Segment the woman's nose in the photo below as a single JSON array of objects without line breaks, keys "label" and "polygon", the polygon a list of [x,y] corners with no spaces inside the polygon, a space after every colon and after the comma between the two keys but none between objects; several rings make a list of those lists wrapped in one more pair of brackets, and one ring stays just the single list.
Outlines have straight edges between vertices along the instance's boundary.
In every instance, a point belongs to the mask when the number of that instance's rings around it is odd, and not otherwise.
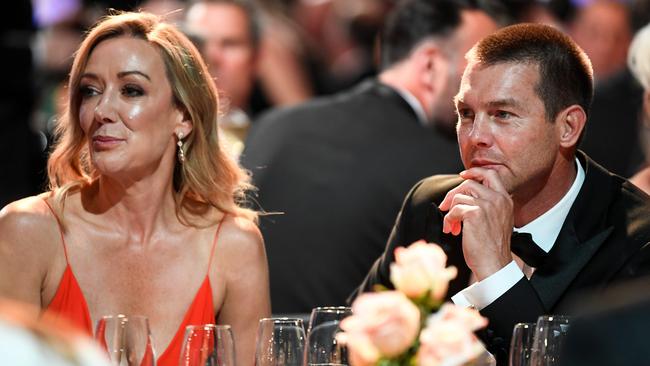
[{"label": "woman's nose", "polygon": [[99,98],[94,110],[95,118],[98,122],[105,123],[111,123],[117,121],[117,115],[114,103],[115,103],[114,98],[108,93],[104,93]]}]

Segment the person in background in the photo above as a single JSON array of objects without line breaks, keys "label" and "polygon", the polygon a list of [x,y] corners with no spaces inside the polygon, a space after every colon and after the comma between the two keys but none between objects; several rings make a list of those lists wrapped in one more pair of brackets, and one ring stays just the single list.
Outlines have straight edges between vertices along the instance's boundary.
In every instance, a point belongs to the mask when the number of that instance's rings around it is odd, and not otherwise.
[{"label": "person in background", "polygon": [[67,319],[89,335],[102,315],[113,314],[142,315],[149,318],[159,365],[177,365],[185,327],[191,324],[218,323],[232,325],[239,364],[252,364],[258,320],[270,314],[267,265],[262,238],[255,224],[256,213],[238,205],[249,187],[246,175],[221,147],[216,122],[218,108],[217,91],[197,50],[179,30],[149,13],[123,13],[104,18],[87,35],[75,56],[68,84],[68,103],[65,114],[58,121],[56,147],[47,161],[51,191],[8,204],[0,213],[0,295],[40,307],[45,313]]},{"label": "person in background", "polygon": [[638,137],[639,124],[638,113],[642,103],[643,91],[625,65],[625,61],[632,34],[632,17],[634,13],[628,3],[612,0],[597,0],[576,7],[576,13],[567,28],[578,44],[586,53],[594,66],[595,88],[590,120],[580,145],[581,149],[605,168],[624,177],[630,177],[639,170],[644,159],[642,146]]},{"label": "person in background", "polygon": [[629,11],[628,7],[624,2],[613,0],[594,0],[576,8],[576,13],[572,21],[568,25],[568,31],[570,35],[589,57],[592,63],[596,82],[605,80],[624,69],[627,52],[632,36]]},{"label": "person in background", "polygon": [[[646,152],[646,156],[650,152],[650,148],[649,144],[650,140],[650,48],[650,25],[646,25],[637,32],[631,44],[628,56],[628,66],[636,79],[642,86],[644,90],[643,98],[642,117],[643,123],[641,130],[642,139]],[[630,180],[645,192],[650,194],[650,167],[646,166],[632,177]],[[650,156],[645,159],[650,162]]]},{"label": "person in background", "polygon": [[383,70],[377,78],[366,80],[350,90],[294,107],[272,111],[255,122],[242,155],[242,165],[252,171],[254,183],[258,188],[258,203],[265,211],[284,214],[263,216],[261,224],[269,259],[273,313],[308,313],[315,306],[342,305],[349,294],[381,253],[403,196],[414,182],[432,173],[453,173],[461,168],[453,135],[454,112],[452,100],[465,64],[462,55],[479,39],[497,28],[496,24],[484,11],[463,7],[450,0],[408,0],[399,3],[384,27],[382,43]]},{"label": "person in background", "polygon": [[[394,249],[421,239],[440,244],[451,258],[465,258],[465,265],[452,262],[459,270],[458,282],[465,287],[451,298],[457,305],[476,307],[490,322],[481,336],[489,350],[496,356],[499,365],[505,365],[513,327],[517,322],[534,322],[542,314],[564,314],[570,312],[567,299],[579,292],[594,289],[599,290],[650,273],[650,201],[648,196],[628,181],[606,170],[576,148],[586,125],[593,89],[592,69],[587,56],[568,36],[550,25],[519,24],[504,28],[481,40],[467,55],[468,62],[456,100],[458,114],[457,135],[465,170],[458,176],[433,176],[418,183],[407,196],[384,253],[376,262],[358,291],[370,291],[376,283],[390,287],[389,266],[394,260]],[[479,282],[466,286],[470,272]]]},{"label": "person in background", "polygon": [[33,305],[2,299],[0,303],[0,361],[3,365],[22,366],[38,366],[42,365],[57,366],[111,366],[110,362],[105,353],[91,338],[78,332],[63,320],[49,316],[40,316],[40,309]]}]

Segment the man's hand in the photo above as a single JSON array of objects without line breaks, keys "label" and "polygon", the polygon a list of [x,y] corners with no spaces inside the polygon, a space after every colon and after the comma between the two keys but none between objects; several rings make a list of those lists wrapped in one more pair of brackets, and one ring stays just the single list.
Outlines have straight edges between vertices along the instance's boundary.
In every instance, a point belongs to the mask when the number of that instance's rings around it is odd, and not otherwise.
[{"label": "man's hand", "polygon": [[498,271],[513,260],[510,248],[510,240],[514,223],[513,214],[513,202],[496,171],[490,169],[475,167],[459,173],[466,180],[455,188],[449,191],[439,207],[441,211],[448,211],[443,220],[443,232],[455,235],[463,234],[462,242],[464,255],[466,263],[480,281]]}]

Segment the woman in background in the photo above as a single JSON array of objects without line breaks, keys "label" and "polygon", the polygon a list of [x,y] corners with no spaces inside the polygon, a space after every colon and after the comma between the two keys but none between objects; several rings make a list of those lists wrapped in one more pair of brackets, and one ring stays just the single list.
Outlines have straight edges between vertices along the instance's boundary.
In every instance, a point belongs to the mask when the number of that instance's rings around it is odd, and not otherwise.
[{"label": "woman in background", "polygon": [[244,190],[249,188],[246,175],[220,146],[216,125],[218,106],[216,89],[198,52],[187,38],[174,27],[147,13],[125,13],[106,17],[89,32],[75,56],[68,85],[69,104],[58,124],[58,142],[47,163],[51,191],[9,204],[0,214],[0,295],[39,306],[47,312],[68,319],[91,335],[96,322],[104,315],[122,313],[149,317],[160,366],[177,365],[185,327],[191,324],[216,323],[232,325],[239,365],[252,365],[258,320],[270,314],[267,264],[261,236],[255,224],[256,214],[240,206]]}]

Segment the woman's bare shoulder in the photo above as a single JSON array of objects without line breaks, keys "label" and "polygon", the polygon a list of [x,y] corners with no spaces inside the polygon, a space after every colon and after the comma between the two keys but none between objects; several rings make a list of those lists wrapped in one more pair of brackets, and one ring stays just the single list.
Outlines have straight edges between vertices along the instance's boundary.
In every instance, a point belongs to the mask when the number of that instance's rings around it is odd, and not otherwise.
[{"label": "woman's bare shoulder", "polygon": [[262,236],[256,224],[251,220],[241,217],[235,217],[229,214],[224,220],[221,227],[218,238],[215,251],[215,256],[223,268],[237,272],[239,269],[251,266],[257,267],[266,262],[266,255]]},{"label": "woman's bare shoulder", "polygon": [[28,197],[11,203],[4,207],[0,212],[0,230],[3,234],[0,238],[0,244],[4,247],[16,245],[27,244],[31,247],[35,246],[40,248],[41,243],[44,245],[53,242],[53,238],[58,238],[60,232],[57,221],[53,213],[44,201],[48,198],[45,195]]},{"label": "woman's bare shoulder", "polygon": [[220,237],[219,242],[230,250],[248,253],[252,251],[256,252],[263,248],[263,239],[260,231],[255,223],[247,218],[228,215],[224,219],[219,235]]}]

